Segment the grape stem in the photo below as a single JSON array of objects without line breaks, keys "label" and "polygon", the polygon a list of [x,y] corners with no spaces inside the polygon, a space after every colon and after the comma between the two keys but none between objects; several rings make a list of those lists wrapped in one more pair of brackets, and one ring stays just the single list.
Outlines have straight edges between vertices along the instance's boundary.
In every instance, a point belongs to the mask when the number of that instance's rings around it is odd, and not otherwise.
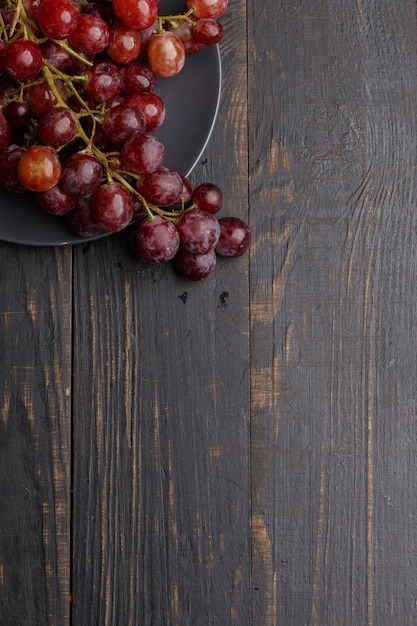
[{"label": "grape stem", "polygon": [[190,17],[194,11],[194,9],[192,6],[187,12],[175,15],[157,16],[158,28],[158,33],[164,32],[164,23],[167,22],[174,28],[178,28],[178,21],[184,20],[194,24],[194,22]]}]

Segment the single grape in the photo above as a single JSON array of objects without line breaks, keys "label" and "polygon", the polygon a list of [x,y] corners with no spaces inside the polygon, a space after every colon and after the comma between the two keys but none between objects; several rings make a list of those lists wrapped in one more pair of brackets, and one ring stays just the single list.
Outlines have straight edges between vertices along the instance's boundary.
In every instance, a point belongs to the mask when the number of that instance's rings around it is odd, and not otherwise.
[{"label": "single grape", "polygon": [[220,237],[215,251],[221,256],[228,257],[237,257],[243,255],[249,247],[251,240],[251,232],[247,223],[240,219],[235,217],[227,217],[219,219],[220,229]]},{"label": "single grape", "polygon": [[77,28],[68,39],[69,43],[75,50],[88,54],[97,54],[102,51],[108,46],[110,39],[110,34],[109,27],[103,19],[92,14],[83,13],[78,16]]},{"label": "single grape", "polygon": [[219,222],[215,216],[209,213],[204,212],[199,209],[191,209],[184,212],[181,217],[177,226],[180,235],[181,245],[191,252],[197,254],[204,254],[215,248],[218,242],[220,234],[220,227]]},{"label": "single grape", "polygon": [[152,26],[156,19],[158,10],[158,7],[155,0],[112,0],[112,10],[115,16],[123,23],[133,28],[140,30],[146,29]]},{"label": "single grape", "polygon": [[91,214],[95,222],[107,232],[116,232],[122,230],[129,224],[132,219],[133,213],[133,208],[129,191],[119,182],[101,184],[93,194],[91,200]]},{"label": "single grape", "polygon": [[36,198],[41,207],[49,214],[60,216],[66,214],[74,208],[76,202],[76,198],[64,193],[58,183],[49,189],[47,190],[36,193]]},{"label": "single grape", "polygon": [[7,44],[3,54],[3,66],[6,72],[13,78],[20,81],[27,81],[36,77],[40,71],[42,66],[42,54],[38,45],[32,41],[23,39],[17,39]]},{"label": "single grape", "polygon": [[191,252],[184,247],[180,246],[174,260],[176,268],[180,275],[189,280],[198,281],[205,278],[211,274],[215,268],[216,264],[216,254],[214,250],[211,250],[204,254],[196,254]]},{"label": "single grape", "polygon": [[137,190],[145,197],[147,201],[161,207],[167,207],[179,201],[183,187],[183,182],[181,177],[177,172],[170,168],[160,166],[157,170],[140,178],[137,184]]},{"label": "single grape", "polygon": [[38,126],[38,136],[41,142],[52,147],[60,147],[70,142],[76,136],[78,128],[77,122],[73,112],[69,108],[59,107],[53,108],[40,118]]},{"label": "single grape", "polygon": [[125,166],[132,172],[140,174],[145,174],[153,172],[161,165],[165,155],[165,149],[163,144],[156,136],[147,134],[137,133],[133,133],[126,141],[122,148],[122,159]]},{"label": "single grape", "polygon": [[132,251],[137,258],[146,263],[163,263],[173,259],[177,252],[179,247],[179,236],[176,228],[174,224],[168,220],[158,215],[153,220],[145,219],[134,225],[130,232],[129,241]]},{"label": "single grape", "polygon": [[186,54],[184,46],[180,38],[171,31],[164,31],[152,35],[149,41],[147,49],[147,60],[151,69],[157,76],[166,77],[171,77],[177,75],[183,67],[186,59]]},{"label": "single grape", "polygon": [[82,152],[76,152],[69,157],[63,164],[60,185],[64,192],[77,198],[91,196],[100,185],[103,172],[102,166],[99,162],[93,155]]},{"label": "single grape", "polygon": [[196,204],[198,208],[204,211],[212,214],[216,213],[221,209],[223,201],[223,193],[219,187],[213,183],[202,183],[193,190],[191,197],[192,204]]},{"label": "single grape", "polygon": [[77,28],[79,14],[75,4],[70,0],[41,0],[36,13],[36,23],[44,34],[51,40],[62,40],[71,36]]},{"label": "single grape", "polygon": [[128,95],[130,94],[142,92],[154,92],[156,83],[155,76],[149,68],[141,63],[131,63],[121,68],[122,84],[123,92]]},{"label": "single grape", "polygon": [[26,150],[20,159],[17,170],[20,181],[28,190],[37,192],[46,190],[57,184],[61,176],[61,164],[54,150],[47,146],[37,145],[33,145]]},{"label": "single grape", "polygon": [[135,29],[123,24],[117,23],[110,26],[110,39],[106,51],[109,56],[114,62],[125,65],[133,62],[139,56],[141,48],[141,39],[138,31]]},{"label": "single grape", "polygon": [[140,133],[145,132],[146,127],[144,115],[140,109],[135,106],[123,103],[109,109],[104,115],[102,127],[103,131],[110,141],[118,143],[123,142],[135,132]]},{"label": "single grape", "polygon": [[222,26],[218,21],[213,18],[202,18],[198,20],[193,28],[192,33],[195,39],[199,42],[205,45],[214,45],[220,42],[223,36],[224,30]]},{"label": "single grape", "polygon": [[86,80],[84,84],[84,88],[87,95],[97,102],[103,102],[118,94],[122,85],[122,80],[121,73],[115,64],[104,61],[100,61],[89,67],[86,73]]}]

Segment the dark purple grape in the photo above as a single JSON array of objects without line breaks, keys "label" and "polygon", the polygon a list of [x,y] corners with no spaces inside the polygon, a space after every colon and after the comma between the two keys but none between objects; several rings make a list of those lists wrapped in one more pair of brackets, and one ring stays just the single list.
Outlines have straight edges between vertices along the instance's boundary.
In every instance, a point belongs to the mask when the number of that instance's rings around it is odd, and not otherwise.
[{"label": "dark purple grape", "polygon": [[97,102],[103,102],[118,94],[122,85],[122,79],[121,74],[116,65],[105,61],[100,61],[89,67],[86,73],[86,80],[84,84],[85,93]]},{"label": "dark purple grape", "polygon": [[21,129],[26,128],[29,123],[31,119],[31,114],[30,109],[28,103],[23,100],[11,100],[7,105],[4,110],[4,114],[9,123],[12,128],[17,129]]},{"label": "dark purple grape", "polygon": [[153,220],[145,219],[134,225],[131,231],[129,239],[131,249],[137,258],[146,263],[163,263],[173,259],[178,250],[180,242],[178,232],[174,224],[168,220],[160,216],[155,216]]},{"label": "dark purple grape", "polygon": [[202,44],[207,45],[214,45],[220,42],[223,36],[224,31],[222,25],[218,21],[213,18],[200,18],[196,23],[192,30],[192,33],[195,40]]},{"label": "dark purple grape", "polygon": [[95,237],[103,233],[103,228],[96,223],[91,214],[91,205],[89,200],[80,197],[77,201],[73,210],[66,215],[66,220],[68,225],[72,232],[73,232],[80,237],[87,238]]},{"label": "dark purple grape", "polygon": [[91,200],[91,214],[96,223],[100,225],[105,230],[109,232],[116,232],[122,230],[131,222],[133,214],[133,209],[130,192],[119,182],[102,184],[93,194]]},{"label": "dark purple grape", "polygon": [[193,190],[191,198],[192,203],[197,205],[198,208],[209,213],[217,213],[222,206],[223,200],[223,192],[218,186],[212,183],[202,183]]},{"label": "dark purple grape", "polygon": [[55,147],[60,147],[70,142],[76,136],[78,128],[77,122],[74,114],[69,108],[59,107],[54,107],[40,118],[38,128],[38,137],[43,144]]},{"label": "dark purple grape", "polygon": [[60,185],[64,192],[75,197],[86,197],[91,196],[100,184],[103,171],[102,167],[98,160],[92,155],[80,152],[77,152],[70,156],[63,164]]},{"label": "dark purple grape", "polygon": [[155,171],[161,164],[165,156],[165,149],[163,144],[156,136],[147,134],[137,133],[133,133],[133,135],[127,139],[122,148],[122,158],[124,165],[134,173],[145,174]]},{"label": "dark purple grape", "polygon": [[73,209],[76,203],[76,198],[63,192],[58,183],[58,184],[45,191],[36,193],[36,198],[43,209],[48,213],[54,215],[64,215]]},{"label": "dark purple grape", "polygon": [[196,281],[200,280],[208,276],[214,269],[216,265],[216,254],[214,250],[212,250],[205,254],[195,254],[181,246],[176,255],[174,260],[177,271],[185,278],[189,280]]},{"label": "dark purple grape", "polygon": [[122,84],[123,92],[128,95],[130,94],[144,92],[153,92],[155,88],[156,84],[155,76],[147,66],[137,63],[132,63],[121,68]]},{"label": "dark purple grape", "polygon": [[219,239],[220,233],[220,227],[219,222],[216,217],[199,209],[192,209],[184,212],[177,226],[180,235],[181,245],[194,254],[204,254],[215,248]]},{"label": "dark purple grape", "polygon": [[226,257],[237,257],[243,255],[249,247],[251,240],[251,232],[247,223],[240,219],[235,217],[227,217],[219,219],[220,229],[220,237],[215,251],[220,255]]},{"label": "dark purple grape", "polygon": [[181,176],[173,169],[161,166],[153,172],[142,177],[137,184],[137,190],[150,202],[161,207],[166,207],[176,203],[180,198],[183,188],[183,184]]},{"label": "dark purple grape", "polygon": [[123,142],[134,133],[144,133],[146,125],[143,113],[137,107],[122,103],[112,107],[105,113],[102,127],[103,131],[110,141],[118,143]]}]

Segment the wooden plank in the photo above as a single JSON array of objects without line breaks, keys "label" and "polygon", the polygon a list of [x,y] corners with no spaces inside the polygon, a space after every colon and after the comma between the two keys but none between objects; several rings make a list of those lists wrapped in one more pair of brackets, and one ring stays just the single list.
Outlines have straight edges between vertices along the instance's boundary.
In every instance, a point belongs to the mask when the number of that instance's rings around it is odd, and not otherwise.
[{"label": "wooden plank", "polygon": [[249,56],[251,216],[257,235],[251,263],[252,423],[253,511],[252,522],[254,603],[251,623],[259,625],[416,624],[415,499],[416,325],[416,257],[415,166],[417,49],[415,4],[412,0],[394,5],[386,0],[336,3],[327,0],[287,3],[249,2],[249,31],[253,33],[253,53]]},{"label": "wooden plank", "polygon": [[[201,283],[189,283],[178,277],[170,267],[143,267],[130,257],[123,234],[76,251],[75,267],[74,370],[84,374],[75,380],[74,403],[73,624],[212,624],[248,624],[250,611],[249,574],[249,472],[248,259],[219,262],[214,274]],[[246,61],[246,16],[244,3],[233,0],[223,21],[225,27],[223,100],[213,137],[192,177],[194,183],[210,179],[225,189],[225,213],[245,216],[247,208]]]},{"label": "wooden plank", "polygon": [[62,626],[69,623],[69,569],[71,389],[71,249],[36,249],[2,243],[0,249],[2,271],[0,279],[0,352],[1,356],[0,405],[0,624],[32,625],[36,624]]}]

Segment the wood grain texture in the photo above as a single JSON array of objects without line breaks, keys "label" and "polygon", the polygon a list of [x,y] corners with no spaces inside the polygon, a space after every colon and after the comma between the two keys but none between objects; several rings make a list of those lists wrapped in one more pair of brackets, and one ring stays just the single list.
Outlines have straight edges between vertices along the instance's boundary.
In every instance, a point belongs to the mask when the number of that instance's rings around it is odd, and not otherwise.
[{"label": "wood grain texture", "polygon": [[[251,217],[257,235],[251,262],[252,455],[253,623],[270,625],[331,624],[412,624],[416,622],[415,499],[413,480],[416,462],[414,433],[416,399],[415,328],[416,276],[415,249],[416,26],[415,3],[357,2],[310,2],[249,4],[249,28],[256,46],[249,58],[250,143]],[[265,56],[265,31],[270,35]]]},{"label": "wood grain texture", "polygon": [[3,244],[0,248],[2,271],[0,281],[0,343],[1,365],[0,390],[1,405],[0,424],[0,623],[5,626],[64,625],[69,621],[70,556],[69,544],[71,403],[71,271],[72,259],[71,250],[39,250]]},{"label": "wood grain texture", "polygon": [[[176,276],[171,267],[155,268],[141,266],[129,256],[124,235],[75,251],[74,329],[75,338],[74,371],[84,372],[74,380],[73,532],[73,624],[82,624],[239,625],[250,622],[249,430],[248,279],[247,260],[219,262],[214,275],[200,284],[190,284]],[[221,109],[211,141],[192,177],[193,181],[213,180],[225,190],[225,214],[247,215],[246,7],[235,0],[223,22],[227,33],[222,51],[224,73]]]}]

